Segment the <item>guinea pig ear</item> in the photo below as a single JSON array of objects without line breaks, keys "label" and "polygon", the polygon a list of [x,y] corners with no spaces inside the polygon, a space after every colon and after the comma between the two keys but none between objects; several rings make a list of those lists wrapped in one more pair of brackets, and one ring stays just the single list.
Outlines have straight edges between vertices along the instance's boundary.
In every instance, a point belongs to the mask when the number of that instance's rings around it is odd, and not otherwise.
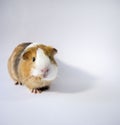
[{"label": "guinea pig ear", "polygon": [[52,48],[53,54],[54,56],[57,52],[57,49],[56,48]]},{"label": "guinea pig ear", "polygon": [[50,56],[54,56],[57,52],[57,49],[50,47],[48,48]]},{"label": "guinea pig ear", "polygon": [[46,46],[45,49],[48,54],[48,55],[53,56],[57,53],[57,49],[50,46]]},{"label": "guinea pig ear", "polygon": [[30,55],[30,51],[28,51],[24,53],[22,57],[25,61],[26,60],[29,59]]}]

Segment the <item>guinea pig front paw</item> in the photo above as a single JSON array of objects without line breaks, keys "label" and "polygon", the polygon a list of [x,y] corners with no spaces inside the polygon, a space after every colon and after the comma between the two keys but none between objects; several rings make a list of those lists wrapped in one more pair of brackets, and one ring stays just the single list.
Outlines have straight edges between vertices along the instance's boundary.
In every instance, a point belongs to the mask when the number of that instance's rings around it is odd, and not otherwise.
[{"label": "guinea pig front paw", "polygon": [[31,90],[31,92],[37,94],[43,92],[40,90],[41,89],[35,88]]},{"label": "guinea pig front paw", "polygon": [[20,82],[16,82],[15,85],[24,85]]},{"label": "guinea pig front paw", "polygon": [[31,90],[31,92],[36,94],[39,93],[40,93],[49,89],[49,86],[45,86],[40,88],[35,88]]}]

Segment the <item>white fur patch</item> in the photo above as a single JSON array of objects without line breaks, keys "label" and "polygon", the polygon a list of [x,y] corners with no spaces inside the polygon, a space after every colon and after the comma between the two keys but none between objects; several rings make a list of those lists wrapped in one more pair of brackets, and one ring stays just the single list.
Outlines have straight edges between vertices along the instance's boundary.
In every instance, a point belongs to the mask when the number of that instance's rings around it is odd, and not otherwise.
[{"label": "white fur patch", "polygon": [[34,76],[38,76],[43,74],[42,71],[43,69],[48,68],[50,64],[50,60],[49,60],[48,56],[45,55],[43,50],[39,48],[36,53],[36,58],[34,67],[32,69],[31,74]]},{"label": "white fur patch", "polygon": [[28,46],[27,46],[25,50],[27,50],[29,48],[36,47],[36,46],[41,44],[37,43],[32,43]]},{"label": "white fur patch", "polygon": [[42,79],[45,81],[50,81],[54,80],[57,76],[58,69],[56,65],[55,64],[51,64],[49,68],[49,70],[48,75],[44,78]]}]

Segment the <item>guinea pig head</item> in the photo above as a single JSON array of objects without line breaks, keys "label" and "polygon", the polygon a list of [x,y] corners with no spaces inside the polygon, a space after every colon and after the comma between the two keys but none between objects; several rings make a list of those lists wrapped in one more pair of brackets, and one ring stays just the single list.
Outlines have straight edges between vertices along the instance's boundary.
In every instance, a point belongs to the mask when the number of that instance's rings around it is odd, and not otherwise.
[{"label": "guinea pig head", "polygon": [[57,52],[58,51],[54,48],[49,46],[41,45],[37,45],[37,46],[29,48],[28,49],[23,55],[22,57],[24,61],[25,63],[26,61],[26,68],[29,67],[30,76],[39,77],[42,79],[40,80],[50,81],[54,80],[56,78],[57,74],[57,64],[54,58],[54,56]]}]

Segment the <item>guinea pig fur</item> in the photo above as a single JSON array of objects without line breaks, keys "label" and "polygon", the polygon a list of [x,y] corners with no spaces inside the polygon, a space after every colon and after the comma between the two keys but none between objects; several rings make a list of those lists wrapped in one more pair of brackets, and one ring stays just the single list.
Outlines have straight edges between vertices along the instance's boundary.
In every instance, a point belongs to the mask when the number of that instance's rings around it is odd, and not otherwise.
[{"label": "guinea pig fur", "polygon": [[10,75],[17,85],[18,84],[22,84],[28,87],[33,93],[37,93],[40,92],[45,89],[49,88],[50,83],[56,78],[57,74],[57,69],[58,71],[56,60],[55,62],[54,56],[57,52],[57,50],[55,48],[41,44],[37,43],[22,43],[17,46],[12,53],[8,61],[8,70],[10,74]]}]

